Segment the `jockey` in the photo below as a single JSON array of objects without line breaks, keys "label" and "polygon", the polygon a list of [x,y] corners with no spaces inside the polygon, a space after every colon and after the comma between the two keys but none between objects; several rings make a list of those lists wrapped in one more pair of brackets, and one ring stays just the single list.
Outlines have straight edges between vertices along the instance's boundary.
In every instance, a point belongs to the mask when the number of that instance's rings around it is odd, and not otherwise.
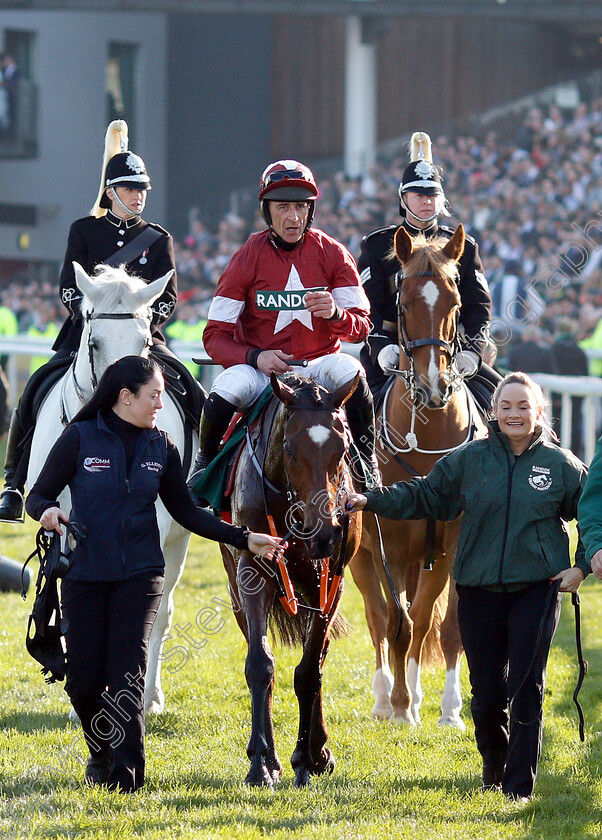
[{"label": "jockey", "polygon": [[362,289],[355,262],[345,247],[320,230],[311,229],[318,191],[313,174],[305,165],[293,160],[281,160],[269,165],[261,176],[259,195],[261,212],[268,229],[251,235],[244,246],[234,255],[221,276],[208,315],[208,323],[203,336],[208,356],[226,369],[217,376],[203,410],[200,428],[200,448],[189,483],[191,490],[205,467],[212,461],[234,412],[249,407],[269,384],[271,373],[291,372],[294,361],[309,360],[301,372],[332,392],[360,374],[359,384],[345,406],[350,429],[368,476],[363,479],[370,485],[380,482],[374,451],[374,418],[372,398],[360,361],[340,351],[342,341],[357,343],[366,339],[369,329],[369,303]]},{"label": "jockey", "polygon": [[[34,424],[34,400],[52,373],[64,371],[71,363],[78,349],[82,330],[82,320],[79,309],[82,296],[75,282],[73,260],[79,263],[91,275],[99,264],[125,265],[129,272],[137,275],[149,283],[176,268],[171,234],[158,225],[146,223],[141,216],[151,184],[143,160],[127,149],[127,124],[122,120],[115,120],[107,128],[100,190],[91,214],[74,222],[70,229],[64,262],[60,276],[60,298],[70,313],[52,347],[56,352],[53,358],[30,378],[12,416],[7,441],[5,465],[5,488],[0,497],[0,521],[21,521],[23,513],[23,495],[29,457],[29,444]],[[152,307],[152,321],[153,351],[161,361],[176,369],[188,388],[199,385],[167,347],[159,328],[171,316],[177,297],[177,284],[175,269],[165,291]]]},{"label": "jockey", "polygon": [[[397,276],[401,266],[394,251],[393,242],[398,224],[372,231],[362,239],[359,266],[363,286],[371,305],[372,332],[360,355],[372,389],[376,393],[388,378],[383,370],[397,367],[399,352],[397,329]],[[455,357],[454,366],[460,376],[469,378],[469,385],[479,403],[488,410],[493,389],[501,377],[481,360],[488,342],[491,314],[491,298],[475,240],[467,235],[464,252],[458,264],[458,287],[461,298],[460,320],[462,349]],[[405,169],[399,186],[400,214],[403,218],[402,224],[412,237],[421,233],[428,238],[439,236],[450,239],[454,232],[451,227],[439,224],[439,216],[450,216],[439,170],[433,165],[430,136],[423,132],[415,132],[411,139],[411,161]]]}]

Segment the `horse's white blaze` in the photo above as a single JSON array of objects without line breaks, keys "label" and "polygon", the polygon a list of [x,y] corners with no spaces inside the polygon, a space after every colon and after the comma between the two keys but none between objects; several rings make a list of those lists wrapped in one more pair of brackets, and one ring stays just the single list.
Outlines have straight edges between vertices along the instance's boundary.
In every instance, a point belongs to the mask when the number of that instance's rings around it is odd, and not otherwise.
[{"label": "horse's white blaze", "polygon": [[430,354],[428,373],[429,381],[432,395],[438,394],[439,369],[436,362],[435,353],[435,348],[432,348]]},{"label": "horse's white blaze", "polygon": [[429,279],[420,290],[421,294],[431,311],[431,314],[439,295],[439,290],[435,282]]},{"label": "horse's white blaze", "polygon": [[321,446],[327,441],[331,434],[331,430],[323,426],[319,425],[315,425],[308,429],[308,434],[311,440],[316,444]]}]

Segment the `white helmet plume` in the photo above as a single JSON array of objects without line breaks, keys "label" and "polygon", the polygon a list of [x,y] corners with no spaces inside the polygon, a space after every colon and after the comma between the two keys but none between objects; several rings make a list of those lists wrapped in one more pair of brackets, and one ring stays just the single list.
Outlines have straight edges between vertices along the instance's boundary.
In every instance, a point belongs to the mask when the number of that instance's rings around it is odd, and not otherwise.
[{"label": "white helmet plume", "polygon": [[128,150],[128,127],[125,120],[119,119],[111,122],[107,129],[105,137],[105,146],[101,172],[101,178],[99,192],[95,203],[90,211],[90,215],[100,218],[106,214],[107,210],[99,205],[106,189],[105,180],[105,174],[108,162],[117,154]]},{"label": "white helmet plume", "polygon": [[410,158],[411,162],[422,160],[425,160],[431,163],[433,162],[432,155],[432,146],[430,136],[425,132],[419,131],[412,134],[410,142]]}]

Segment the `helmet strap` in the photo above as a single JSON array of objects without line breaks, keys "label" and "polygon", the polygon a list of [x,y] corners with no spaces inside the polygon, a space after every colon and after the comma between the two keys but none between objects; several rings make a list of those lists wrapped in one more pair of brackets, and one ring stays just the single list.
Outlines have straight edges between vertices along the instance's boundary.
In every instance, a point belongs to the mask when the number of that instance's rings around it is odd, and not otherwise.
[{"label": "helmet strap", "polygon": [[436,209],[434,213],[430,217],[426,218],[422,218],[413,213],[408,207],[404,199],[404,193],[401,193],[400,198],[400,203],[405,211],[405,213],[414,219],[421,223],[425,223],[429,224],[436,220],[440,213],[440,210]]},{"label": "helmet strap", "polygon": [[109,187],[112,191],[113,198],[116,202],[122,209],[127,214],[126,218],[129,219],[135,218],[137,216],[141,214],[133,212],[125,205],[118,195],[116,190],[114,186]]}]

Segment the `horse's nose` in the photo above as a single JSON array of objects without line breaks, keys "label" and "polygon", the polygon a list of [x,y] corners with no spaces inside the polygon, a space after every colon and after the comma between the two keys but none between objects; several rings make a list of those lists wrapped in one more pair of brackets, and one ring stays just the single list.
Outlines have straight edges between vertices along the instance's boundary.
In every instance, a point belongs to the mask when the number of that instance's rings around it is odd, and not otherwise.
[{"label": "horse's nose", "polygon": [[332,556],[336,545],[341,536],[341,527],[328,525],[322,528],[305,540],[305,544],[308,556],[312,559],[319,559]]}]

